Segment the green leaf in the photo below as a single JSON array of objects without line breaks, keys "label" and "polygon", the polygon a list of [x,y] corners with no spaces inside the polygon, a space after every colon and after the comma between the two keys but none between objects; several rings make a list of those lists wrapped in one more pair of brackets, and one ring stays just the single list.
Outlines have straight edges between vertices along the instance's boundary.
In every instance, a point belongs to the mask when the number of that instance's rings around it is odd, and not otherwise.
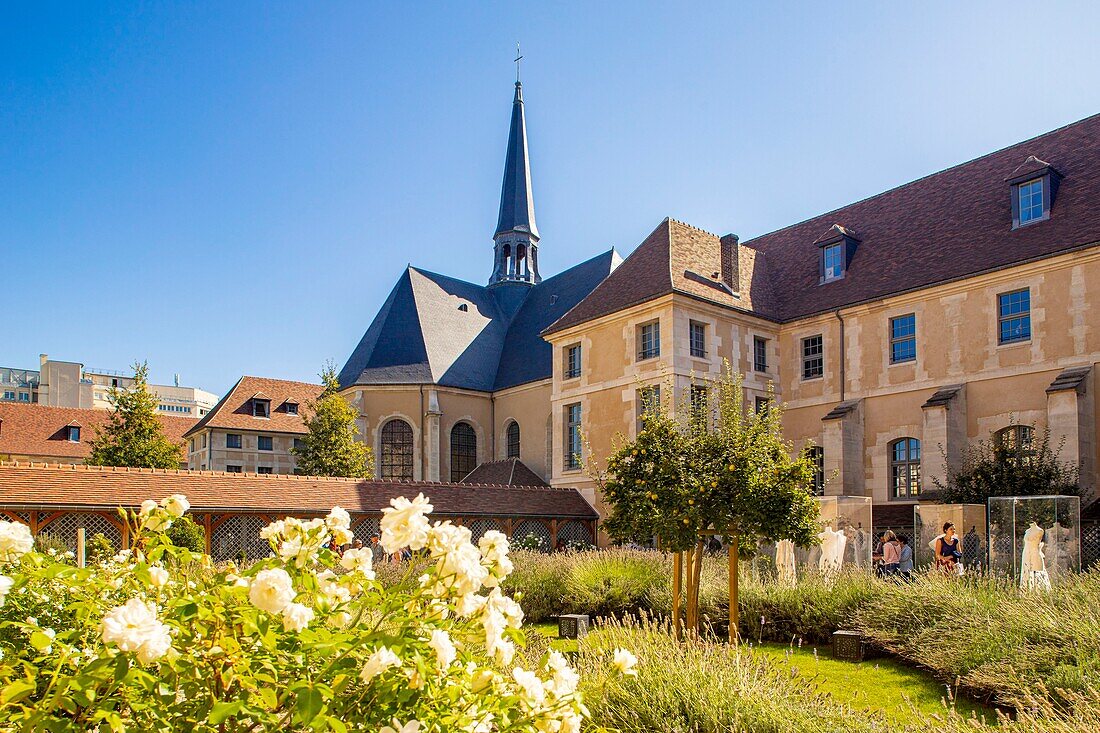
[{"label": "green leaf", "polygon": [[321,691],[314,687],[310,686],[303,686],[297,693],[296,707],[298,715],[303,723],[308,724],[320,713],[324,705],[324,700]]},{"label": "green leaf", "polygon": [[53,639],[46,634],[40,631],[36,631],[31,634],[30,639],[31,645],[37,650],[41,651],[52,645]]},{"label": "green leaf", "polygon": [[347,733],[348,729],[346,725],[339,719],[328,715],[326,722],[330,730],[336,731],[338,733]]},{"label": "green leaf", "polygon": [[215,703],[208,717],[208,721],[212,724],[217,725],[222,723],[228,718],[237,714],[243,705],[241,700],[229,702],[219,702]]},{"label": "green leaf", "polygon": [[35,691],[36,685],[33,680],[22,679],[18,679],[6,686],[0,694],[0,701],[7,703],[17,702],[23,699]]}]

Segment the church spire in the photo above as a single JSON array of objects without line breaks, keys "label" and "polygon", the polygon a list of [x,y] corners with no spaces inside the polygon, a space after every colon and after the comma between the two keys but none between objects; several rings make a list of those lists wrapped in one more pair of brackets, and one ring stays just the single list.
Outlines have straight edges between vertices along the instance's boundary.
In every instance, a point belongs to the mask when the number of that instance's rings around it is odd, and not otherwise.
[{"label": "church spire", "polygon": [[519,282],[536,283],[540,281],[537,265],[537,244],[539,240],[535,219],[521,81],[516,81],[497,227],[494,235],[495,247],[495,266],[489,285],[505,282]]}]

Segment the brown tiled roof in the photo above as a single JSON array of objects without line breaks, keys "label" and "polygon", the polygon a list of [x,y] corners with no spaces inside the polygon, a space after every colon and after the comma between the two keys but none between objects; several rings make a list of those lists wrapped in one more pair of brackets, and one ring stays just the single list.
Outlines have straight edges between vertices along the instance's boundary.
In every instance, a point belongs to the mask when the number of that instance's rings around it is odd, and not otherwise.
[{"label": "brown tiled roof", "polygon": [[[202,418],[185,435],[193,434],[203,428],[236,429],[280,433],[303,434],[307,432],[303,422],[302,409],[319,397],[323,389],[321,385],[293,381],[247,376],[243,376],[215,407]],[[270,418],[253,417],[252,401],[254,397],[270,400]],[[287,402],[299,404],[299,414],[288,414],[285,406]]]},{"label": "brown tiled roof", "polygon": [[594,520],[598,515],[577,490],[545,487],[518,487],[420,482],[405,482],[282,475],[235,474],[205,471],[175,471],[77,466],[53,466],[6,463],[0,464],[0,507],[66,507],[95,508],[136,507],[145,499],[159,499],[174,493],[185,494],[194,509],[248,512],[325,512],[337,505],[351,512],[376,513],[389,504],[390,498],[423,494],[431,499],[436,515],[571,517]]},{"label": "brown tiled roof", "polygon": [[584,299],[543,332],[548,334],[613,313],[660,296],[676,292],[727,306],[767,314],[772,308],[771,285],[763,276],[763,264],[755,252],[738,244],[739,277],[738,292],[733,292],[714,274],[721,273],[721,246],[719,236],[667,217],[625,260]]},{"label": "brown tiled roof", "polygon": [[[96,428],[102,429],[106,427],[110,414],[109,410],[52,407],[34,404],[0,403],[0,455],[68,458],[82,460],[90,454],[90,445],[96,434]],[[157,414],[169,441],[182,444],[184,432],[196,424],[196,419],[190,418]],[[63,428],[72,425],[81,426],[79,443],[69,442]],[[181,451],[181,460],[186,460],[185,454]]]},{"label": "brown tiled roof", "polygon": [[496,484],[510,486],[548,486],[546,482],[520,460],[516,458],[482,463],[461,480],[461,484]]},{"label": "brown tiled roof", "polygon": [[[775,315],[784,321],[1021,263],[1100,242],[1100,134],[1100,114],[934,174],[845,207],[743,243],[765,255],[774,289],[784,295]],[[1005,180],[1026,171],[1038,171],[1048,164],[1062,175],[1048,220],[1012,230],[1011,188]],[[834,224],[856,232],[860,241],[843,278],[819,286],[819,253],[814,241]]]}]

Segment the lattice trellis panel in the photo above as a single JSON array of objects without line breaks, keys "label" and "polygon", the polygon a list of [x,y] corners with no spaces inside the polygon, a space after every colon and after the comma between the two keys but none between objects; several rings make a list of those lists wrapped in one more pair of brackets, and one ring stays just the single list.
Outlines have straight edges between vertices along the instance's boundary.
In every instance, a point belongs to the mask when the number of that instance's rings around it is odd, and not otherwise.
[{"label": "lattice trellis panel", "polygon": [[470,530],[473,542],[477,543],[486,532],[493,530],[504,532],[504,528],[502,524],[496,520],[490,519],[480,518],[464,522],[464,525]]},{"label": "lattice trellis panel", "polygon": [[30,512],[21,512],[2,510],[0,513],[0,519],[7,521],[17,521],[30,526]]},{"label": "lattice trellis panel", "polygon": [[236,561],[242,552],[251,561],[263,558],[272,554],[269,542],[259,536],[259,532],[267,523],[263,517],[245,514],[227,517],[222,523],[213,530],[211,540],[211,555],[215,562]]},{"label": "lattice trellis panel", "polygon": [[1084,524],[1081,528],[1081,564],[1082,570],[1087,570],[1095,564],[1100,564],[1100,524]]},{"label": "lattice trellis panel", "polygon": [[354,535],[354,539],[360,541],[366,546],[370,546],[372,537],[380,536],[380,518],[375,516],[362,517],[356,516],[351,523],[351,528]]},{"label": "lattice trellis panel", "polygon": [[551,533],[548,525],[542,521],[534,520],[524,520],[514,526],[511,537],[513,544],[524,541],[528,536],[533,535],[541,540],[540,547],[543,551],[549,551],[553,549],[551,542]]},{"label": "lattice trellis panel", "polygon": [[76,548],[76,530],[82,526],[85,530],[86,541],[90,541],[95,534],[103,534],[110,542],[115,551],[122,547],[122,530],[112,522],[101,515],[90,513],[64,513],[38,529],[38,534],[48,535],[63,543],[71,550],[75,552]]},{"label": "lattice trellis panel", "polygon": [[579,545],[590,546],[594,544],[591,531],[585,523],[580,521],[572,520],[559,524],[557,531],[557,539],[559,544],[563,544],[567,546],[575,546]]}]

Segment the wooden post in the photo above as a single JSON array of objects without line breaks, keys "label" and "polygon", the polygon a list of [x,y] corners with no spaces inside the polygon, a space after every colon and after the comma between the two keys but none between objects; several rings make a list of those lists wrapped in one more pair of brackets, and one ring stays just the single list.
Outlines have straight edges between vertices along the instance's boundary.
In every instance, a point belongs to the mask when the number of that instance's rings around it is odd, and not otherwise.
[{"label": "wooden post", "polygon": [[738,563],[739,559],[739,535],[732,535],[728,551],[728,566],[729,578],[728,582],[729,598],[729,642],[732,646],[739,642],[739,611],[738,607],[739,591]]},{"label": "wooden post", "polygon": [[682,552],[675,552],[673,556],[673,588],[672,593],[674,636],[678,642],[681,638],[680,613],[682,585]]},{"label": "wooden post", "polygon": [[81,527],[76,529],[76,555],[77,565],[80,569],[86,567],[86,545],[85,547],[86,535],[85,528]]},{"label": "wooden post", "polygon": [[697,543],[695,552],[694,565],[692,572],[693,598],[693,631],[697,633],[701,624],[699,607],[702,565],[704,552],[705,542],[701,537]]}]

